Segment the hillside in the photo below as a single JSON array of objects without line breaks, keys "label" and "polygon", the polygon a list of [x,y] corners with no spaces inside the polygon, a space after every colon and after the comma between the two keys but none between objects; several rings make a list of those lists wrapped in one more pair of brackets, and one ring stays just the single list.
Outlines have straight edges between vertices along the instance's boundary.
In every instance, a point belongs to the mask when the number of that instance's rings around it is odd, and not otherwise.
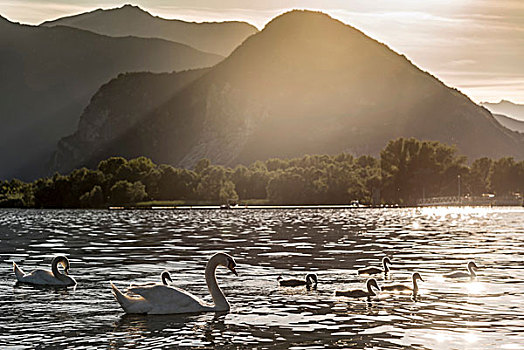
[{"label": "hillside", "polygon": [[[456,145],[461,153],[470,157],[511,155],[522,159],[524,155],[524,138],[500,125],[487,110],[478,106],[457,90],[449,88],[429,74],[420,70],[404,57],[353,28],[320,13],[305,11],[293,11],[275,18],[259,33],[250,37],[226,59],[183,88],[167,102],[156,106],[155,112],[142,115],[138,123],[104,149],[104,138],[85,142],[81,130],[61,143],[57,155],[62,161],[57,169],[64,171],[79,165],[90,164],[111,155],[124,154],[128,156],[147,155],[157,162],[189,167],[204,156],[215,163],[230,165],[275,157],[287,158],[309,153],[332,154],[344,151],[356,154],[378,154],[388,140],[402,136],[436,140]],[[91,112],[82,116],[85,120],[112,108],[111,101],[102,99],[104,95],[101,90],[93,99]],[[99,134],[111,134],[111,129],[100,127]],[[77,158],[67,158],[73,148]],[[118,118],[116,112],[106,118]]]},{"label": "hillside", "polygon": [[0,111],[2,126],[0,130],[0,179],[15,177],[30,179],[44,175],[44,164],[48,161],[60,138],[73,132],[78,124],[78,117],[89,102],[90,98],[101,85],[122,72],[135,71],[165,72],[210,66],[221,60],[221,56],[202,52],[185,45],[159,39],[127,38],[114,38],[68,27],[36,27],[17,24],[0,18]]},{"label": "hillside", "polygon": [[480,105],[488,109],[490,112],[503,115],[519,121],[524,121],[524,105],[520,104],[513,103],[505,100],[501,100],[501,101],[497,103],[481,102]]},{"label": "hillside", "polygon": [[112,36],[132,36],[150,38],[160,38],[188,45],[200,50],[226,56],[228,55],[249,36],[257,32],[256,27],[244,22],[207,22],[199,23],[176,20],[169,20],[154,16],[136,6],[126,5],[121,7],[107,10],[99,9],[93,11],[42,23],[41,26],[50,26],[63,25],[91,31],[97,33]]}]

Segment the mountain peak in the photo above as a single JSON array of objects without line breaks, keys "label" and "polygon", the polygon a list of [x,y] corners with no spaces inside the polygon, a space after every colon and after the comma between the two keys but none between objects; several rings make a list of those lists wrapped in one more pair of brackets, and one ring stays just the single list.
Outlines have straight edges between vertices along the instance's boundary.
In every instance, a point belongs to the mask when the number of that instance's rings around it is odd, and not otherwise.
[{"label": "mountain peak", "polygon": [[130,12],[134,12],[145,13],[150,15],[150,13],[136,5],[129,4],[125,4],[119,8],[115,8],[111,10],[118,10]]},{"label": "mountain peak", "polygon": [[299,10],[295,9],[284,13],[276,17],[268,23],[266,24],[265,29],[267,31],[276,29],[289,31],[298,30],[302,30],[305,28],[319,28],[333,26],[337,26],[351,27],[333,18],[327,14],[319,11],[303,10]]},{"label": "mountain peak", "polygon": [[107,9],[99,9],[95,12],[101,13],[117,15],[124,16],[134,16],[155,17],[152,15],[147,11],[136,5],[129,4],[125,4],[120,7],[113,8]]}]

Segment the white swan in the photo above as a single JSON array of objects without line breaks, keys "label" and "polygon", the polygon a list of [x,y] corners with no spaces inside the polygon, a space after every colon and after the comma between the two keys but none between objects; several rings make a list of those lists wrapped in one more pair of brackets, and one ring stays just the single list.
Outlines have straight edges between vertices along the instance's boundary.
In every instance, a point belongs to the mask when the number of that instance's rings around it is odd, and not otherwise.
[{"label": "white swan", "polygon": [[335,293],[336,296],[340,296],[353,297],[357,298],[366,297],[370,298],[372,296],[376,296],[376,294],[373,290],[372,287],[374,287],[380,291],[381,290],[377,282],[374,278],[369,278],[371,279],[368,279],[366,284],[367,286],[367,290],[358,289],[354,290],[348,290],[344,291],[338,290]]},{"label": "white swan", "polygon": [[369,267],[361,269],[358,270],[358,274],[378,274],[383,273],[387,274],[390,270],[389,266],[387,264],[392,265],[391,261],[388,257],[384,257],[382,260],[383,268],[385,269],[381,269],[376,267]]},{"label": "white swan", "polygon": [[316,274],[314,273],[309,273],[304,280],[296,279],[288,279],[284,280],[280,275],[277,279],[277,282],[278,280],[280,286],[290,287],[307,286],[307,287],[316,286],[318,282],[318,278]]},{"label": "white swan", "polygon": [[[19,268],[17,264],[13,262],[13,267],[16,277],[19,282],[42,286],[71,286],[76,285],[76,281],[71,277],[68,274],[70,266],[68,259],[64,256],[55,256],[52,261],[52,271],[40,269],[35,270],[28,274],[26,274]],[[64,268],[64,273],[61,273],[58,269],[58,263]]]},{"label": "white swan", "polygon": [[128,289],[129,294],[124,294],[111,282],[111,286],[114,294],[118,302],[126,313],[159,314],[172,314],[223,311],[230,311],[230,305],[217,283],[216,276],[216,268],[220,265],[226,267],[237,276],[238,275],[235,269],[236,264],[233,258],[229,255],[225,253],[217,253],[210,258],[206,266],[205,273],[206,283],[215,305],[207,305],[197,297],[190,293],[181,289],[169,286],[157,284],[158,285],[134,287]]},{"label": "white swan", "polygon": [[476,278],[477,276],[475,269],[479,269],[478,268],[474,261],[469,261],[467,265],[467,270],[468,268],[469,273],[459,271],[444,275],[444,277],[449,278],[460,278],[469,277],[472,279]]},{"label": "white swan", "polygon": [[419,288],[417,282],[417,280],[424,282],[424,281],[421,276],[418,272],[416,272],[412,274],[412,276],[413,288],[410,287],[402,284],[398,284],[392,285],[382,286],[382,291],[389,291],[408,292],[412,292],[415,296],[418,292]]}]

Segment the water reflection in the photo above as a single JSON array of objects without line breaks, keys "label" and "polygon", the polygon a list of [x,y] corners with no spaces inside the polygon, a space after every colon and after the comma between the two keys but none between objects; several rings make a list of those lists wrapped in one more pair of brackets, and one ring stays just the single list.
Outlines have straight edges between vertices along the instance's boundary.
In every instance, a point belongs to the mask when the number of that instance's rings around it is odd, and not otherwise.
[{"label": "water reflection", "polygon": [[[320,210],[160,211],[2,210],[0,218],[0,348],[69,347],[96,348],[159,348],[168,346],[223,347],[248,346],[286,348],[360,347],[379,348],[513,348],[524,343],[524,312],[522,257],[524,253],[524,210],[516,208],[421,208],[417,209],[345,210],[326,209]],[[232,254],[238,264],[239,278],[224,278],[227,272],[217,271],[218,280],[232,306],[231,313],[218,315],[125,316],[111,294],[109,280],[120,286],[158,281],[161,271],[170,270],[175,284],[211,302],[203,274],[208,257],[219,250]],[[66,254],[71,260],[71,270],[78,282],[77,288],[54,290],[15,285],[11,262],[15,261],[23,266],[40,266],[55,254]],[[379,285],[397,283],[411,285],[411,274],[417,270],[425,278],[415,299],[410,294],[380,293],[370,301],[335,297],[334,290],[362,288],[368,276],[358,276],[357,270],[367,266],[379,266],[383,255],[393,258],[392,272],[386,276],[376,275]],[[318,289],[279,287],[277,276],[303,279],[308,271],[319,275]],[[462,270],[469,259],[483,267],[476,279],[446,279],[441,276],[451,271]]]}]

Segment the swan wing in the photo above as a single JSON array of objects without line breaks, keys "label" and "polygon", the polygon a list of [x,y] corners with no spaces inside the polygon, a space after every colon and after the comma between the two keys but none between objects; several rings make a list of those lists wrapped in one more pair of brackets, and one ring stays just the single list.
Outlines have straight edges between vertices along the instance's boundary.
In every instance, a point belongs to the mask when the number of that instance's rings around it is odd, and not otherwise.
[{"label": "swan wing", "polygon": [[306,282],[302,280],[292,279],[288,279],[290,280],[283,280],[279,281],[280,286],[293,287],[301,286],[306,285]]},{"label": "swan wing", "polygon": [[141,296],[150,303],[155,305],[159,312],[154,313],[162,313],[160,309],[165,312],[170,311],[169,313],[196,312],[201,311],[207,308],[199,298],[188,292],[178,288],[157,284],[158,285],[133,287],[128,289],[128,291]]},{"label": "swan wing", "polygon": [[404,285],[398,284],[396,285],[391,285],[383,286],[380,288],[384,291],[410,291],[413,289],[409,287]]},{"label": "swan wing", "polygon": [[62,282],[55,277],[51,271],[47,270],[37,269],[39,270],[35,270],[28,274],[25,274],[20,281],[23,282],[42,285],[51,285],[62,284]]},{"label": "swan wing", "polygon": [[359,269],[358,272],[360,274],[379,274],[383,272],[383,270],[379,268],[373,267],[366,267],[368,268]]},{"label": "swan wing", "polygon": [[370,293],[366,292],[368,291],[360,290],[337,290],[335,294],[337,296],[355,297],[357,298],[370,296]]},{"label": "swan wing", "polygon": [[461,272],[455,272],[445,275],[444,276],[444,277],[449,278],[457,278],[470,277],[470,275],[469,273]]}]

